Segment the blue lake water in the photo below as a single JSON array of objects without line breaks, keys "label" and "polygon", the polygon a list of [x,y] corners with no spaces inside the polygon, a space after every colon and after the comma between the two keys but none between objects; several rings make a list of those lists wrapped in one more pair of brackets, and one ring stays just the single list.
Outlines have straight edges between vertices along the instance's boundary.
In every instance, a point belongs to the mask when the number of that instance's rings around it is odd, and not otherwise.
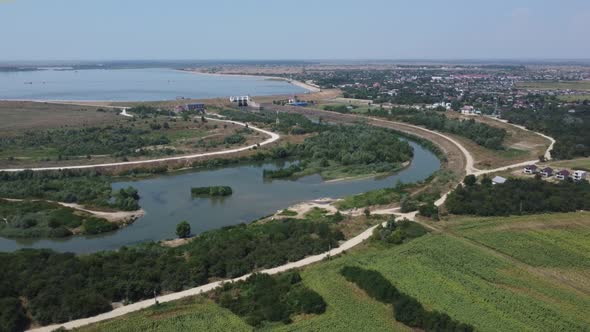
[{"label": "blue lake water", "polygon": [[[128,227],[112,233],[86,237],[82,236],[56,240],[51,239],[35,240],[0,238],[0,251],[12,251],[24,248],[50,248],[58,251],[81,253],[118,249],[122,246],[137,244],[141,242],[175,238],[175,228],[178,222],[185,220],[189,221],[193,233],[197,234],[209,230],[252,221],[300,202],[325,197],[337,198],[377,189],[395,186],[398,181],[409,183],[424,180],[440,168],[440,162],[435,155],[416,143],[409,141],[414,149],[414,157],[410,167],[388,177],[335,182],[325,182],[317,175],[303,178],[295,181],[286,180],[264,181],[263,176],[263,169],[277,166],[272,164],[234,166],[221,169],[170,175],[130,182],[120,182],[113,185],[115,189],[130,186],[137,188],[141,197],[140,204],[147,214]],[[234,195],[223,199],[191,198],[190,187],[212,186],[226,185],[233,187]]]},{"label": "blue lake water", "polygon": [[248,76],[208,75],[163,68],[150,68],[146,69],[128,69],[56,70],[48,70],[13,72],[0,72],[0,99],[91,101],[105,100],[110,101],[145,101],[172,100],[178,97],[193,98],[208,98],[225,97],[233,95],[249,95],[256,96],[269,95],[302,94],[308,91],[284,81],[270,80],[260,77]]}]

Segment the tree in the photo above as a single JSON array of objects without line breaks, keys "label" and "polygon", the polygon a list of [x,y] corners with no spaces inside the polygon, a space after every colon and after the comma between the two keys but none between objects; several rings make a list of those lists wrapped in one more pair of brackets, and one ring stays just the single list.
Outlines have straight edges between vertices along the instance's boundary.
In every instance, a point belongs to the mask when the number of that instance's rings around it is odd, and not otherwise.
[{"label": "tree", "polygon": [[189,237],[191,233],[191,229],[190,225],[187,221],[183,221],[179,223],[176,228],[176,233],[179,238],[187,238]]},{"label": "tree", "polygon": [[466,186],[473,186],[477,181],[476,177],[473,175],[468,175],[464,178],[464,182]]}]

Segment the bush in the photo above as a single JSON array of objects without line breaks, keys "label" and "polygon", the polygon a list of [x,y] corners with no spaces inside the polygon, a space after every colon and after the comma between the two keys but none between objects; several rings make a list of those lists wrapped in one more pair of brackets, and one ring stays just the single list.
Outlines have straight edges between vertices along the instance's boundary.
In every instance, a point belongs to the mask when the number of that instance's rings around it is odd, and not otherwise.
[{"label": "bush", "polygon": [[264,274],[254,274],[245,280],[226,285],[214,292],[214,298],[220,305],[245,318],[246,322],[251,325],[257,327],[262,325],[264,321],[290,323],[292,314],[320,314],[325,312],[326,304],[322,297],[314,291],[307,288],[302,284],[300,275],[296,272],[288,272],[275,276]]},{"label": "bush", "polygon": [[181,221],[176,227],[176,233],[179,238],[186,238],[190,237],[191,232],[191,228],[190,224],[186,221]]},{"label": "bush", "polygon": [[99,234],[116,230],[118,228],[116,224],[107,221],[103,219],[93,218],[95,217],[90,217],[84,221],[82,225],[84,234],[92,235]]}]

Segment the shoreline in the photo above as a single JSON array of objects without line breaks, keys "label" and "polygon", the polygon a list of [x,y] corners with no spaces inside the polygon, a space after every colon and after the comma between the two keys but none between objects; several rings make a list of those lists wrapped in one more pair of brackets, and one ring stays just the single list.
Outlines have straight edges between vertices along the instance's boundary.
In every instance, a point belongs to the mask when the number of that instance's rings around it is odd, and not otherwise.
[{"label": "shoreline", "polygon": [[206,72],[195,69],[185,68],[187,69],[177,69],[177,70],[190,73],[197,74],[223,77],[224,76],[251,77],[249,78],[262,78],[265,80],[283,81],[293,85],[307,90],[307,93],[314,93],[321,92],[321,89],[318,87],[307,83],[295,80],[277,76],[259,75],[248,74],[244,74],[218,73],[214,73]]}]

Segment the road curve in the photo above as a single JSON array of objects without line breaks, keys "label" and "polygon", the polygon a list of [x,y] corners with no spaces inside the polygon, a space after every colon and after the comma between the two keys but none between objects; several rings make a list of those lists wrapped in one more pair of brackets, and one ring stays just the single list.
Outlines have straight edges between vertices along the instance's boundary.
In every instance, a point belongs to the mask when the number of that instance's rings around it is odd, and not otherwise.
[{"label": "road curve", "polygon": [[[319,262],[329,257],[340,254],[360,244],[371,237],[374,230],[380,225],[376,225],[364,231],[360,234],[344,242],[338,247],[318,255],[310,256],[295,262],[291,262],[274,268],[258,271],[258,273],[275,274],[287,271],[294,268],[300,268],[315,263]],[[61,324],[52,325],[30,330],[37,332],[49,332],[61,327],[68,329],[78,328],[87,325],[115,318],[120,316],[147,308],[155,304],[154,300],[150,299],[123,306],[108,312],[91,317],[76,320]],[[227,282],[234,282],[248,278],[252,274],[248,274],[238,278],[210,283],[205,285],[179,292],[165,295],[158,297],[158,302],[163,303],[173,301],[207,292],[212,290]],[[475,168],[473,158],[469,151],[458,142],[448,136],[431,130],[416,126],[408,125],[437,135],[448,140],[458,147],[464,155],[466,161],[465,170],[466,174],[482,175],[498,171],[496,170],[479,170]],[[402,214],[395,211],[383,210],[378,212],[396,215],[410,219],[415,219],[416,212],[406,214]],[[435,202],[435,205],[440,206],[445,202],[449,193],[445,193],[440,199]],[[378,122],[388,122],[397,123],[391,121],[374,118],[355,116],[357,118],[363,118]],[[519,166],[523,163],[502,167],[504,168],[511,168]],[[550,151],[551,147],[547,150]]]},{"label": "road curve", "polygon": [[[5,169],[0,169],[0,172],[17,172],[26,170],[37,171],[62,170],[83,169],[87,169],[107,167],[112,167],[132,165],[138,165],[170,161],[194,159],[203,157],[221,155],[230,154],[248,150],[258,146],[258,144],[255,144],[244,147],[226,150],[211,152],[162,158],[156,159],[132,161],[109,163],[86,165],[60,166],[50,167]],[[269,136],[269,138],[259,144],[259,146],[267,145],[275,142],[280,139],[280,135],[276,133],[252,126],[248,126],[249,128],[257,131]],[[208,120],[234,124],[246,127],[248,125],[241,122],[211,118],[205,118]]]}]

